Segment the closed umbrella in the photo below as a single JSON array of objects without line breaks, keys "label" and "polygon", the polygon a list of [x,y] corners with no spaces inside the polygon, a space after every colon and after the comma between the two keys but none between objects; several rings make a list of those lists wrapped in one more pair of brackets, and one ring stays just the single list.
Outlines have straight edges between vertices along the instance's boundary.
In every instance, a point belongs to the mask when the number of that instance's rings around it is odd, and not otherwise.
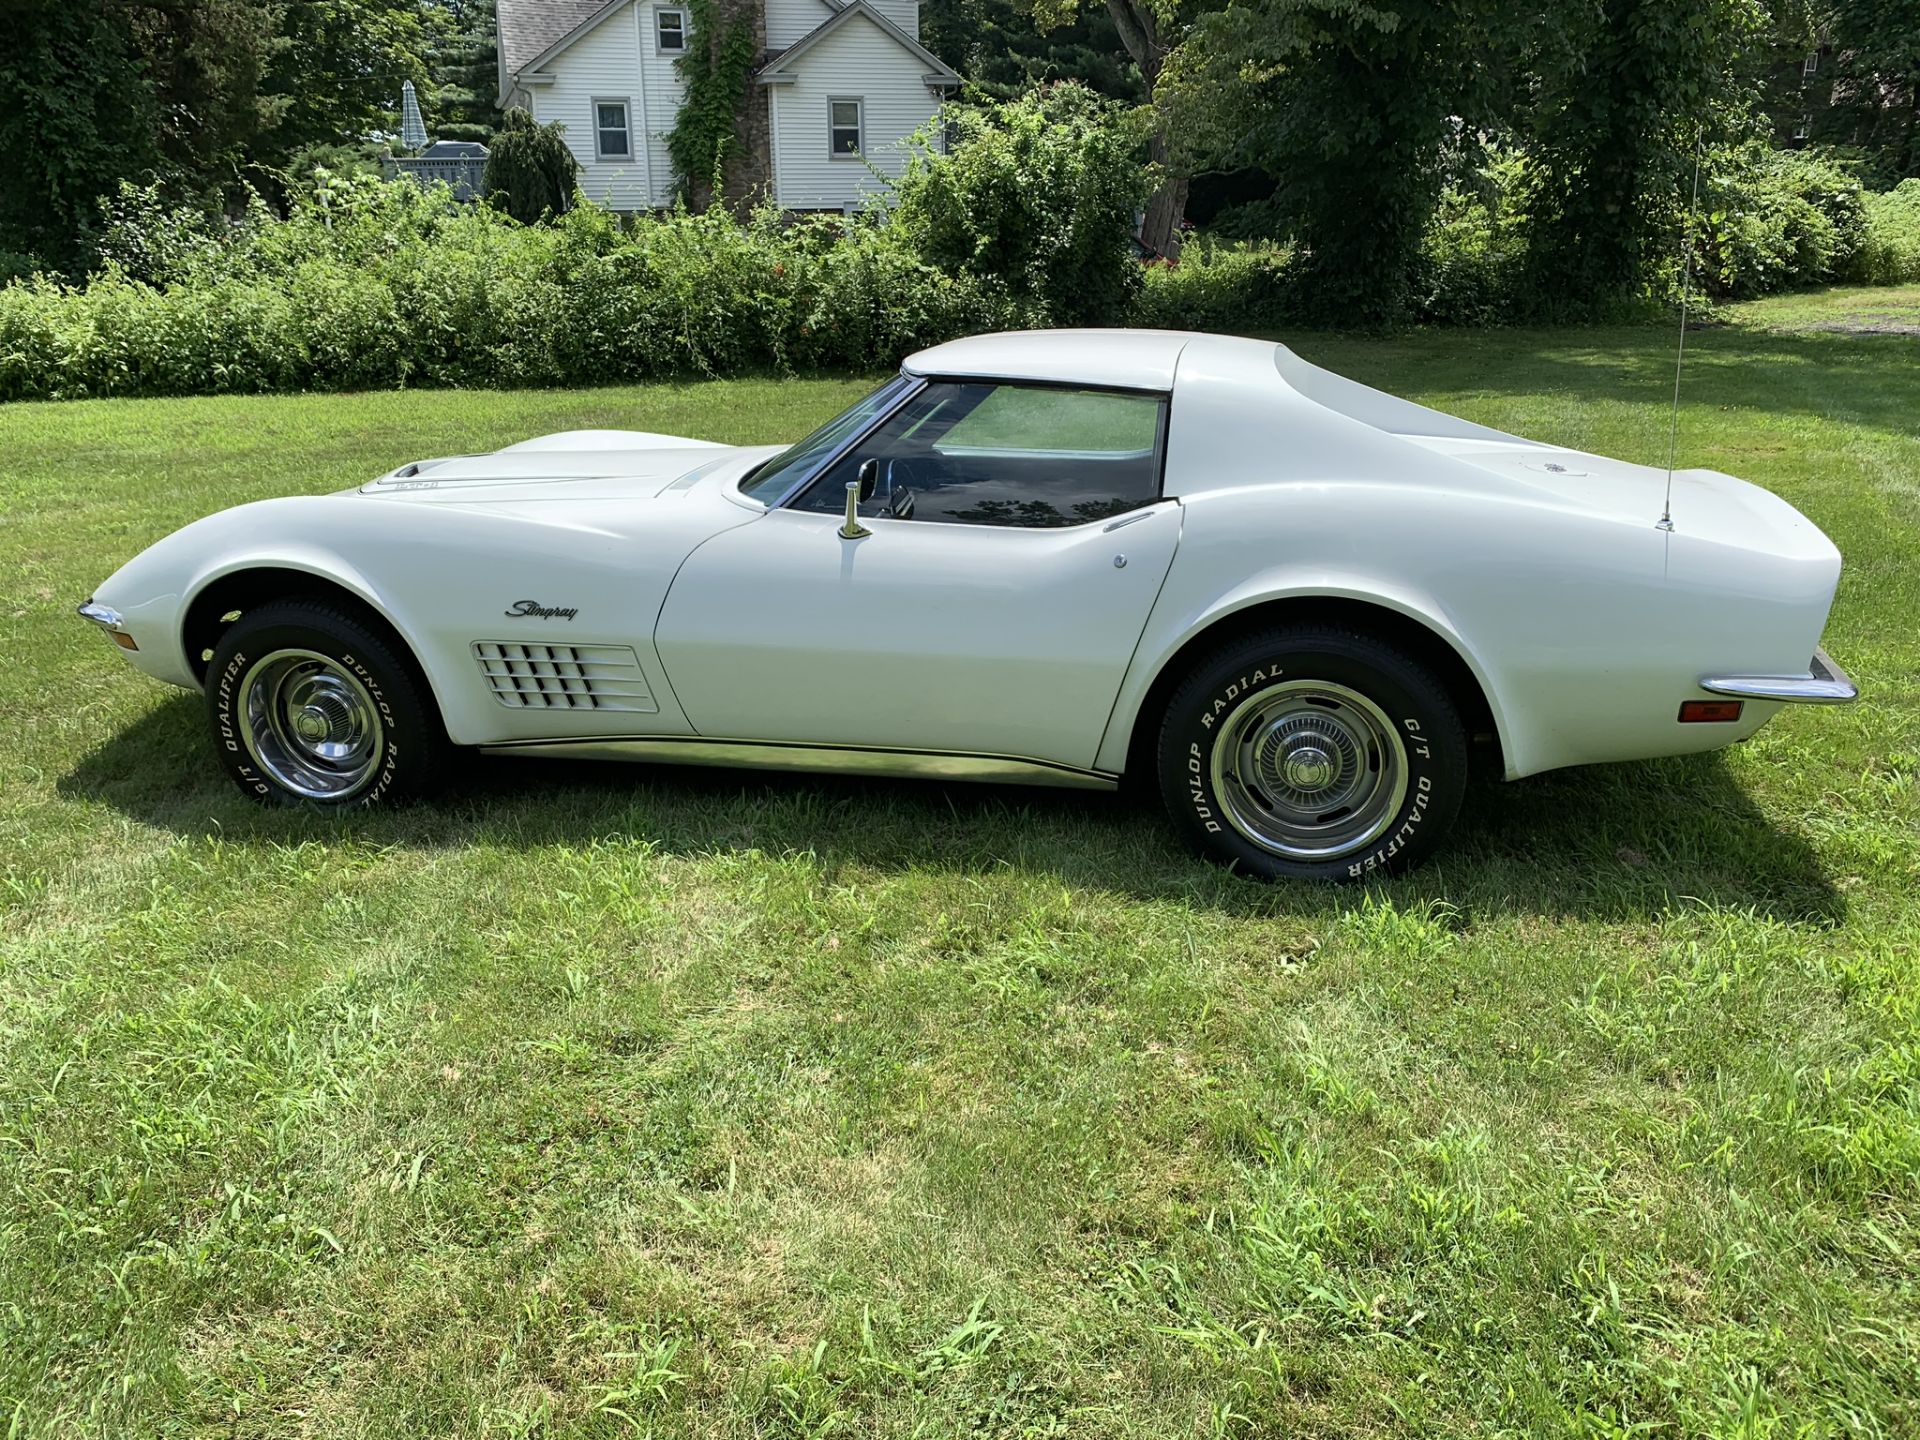
[{"label": "closed umbrella", "polygon": [[429,139],[413,82],[403,81],[401,111],[400,137],[404,148],[411,151],[424,150]]}]

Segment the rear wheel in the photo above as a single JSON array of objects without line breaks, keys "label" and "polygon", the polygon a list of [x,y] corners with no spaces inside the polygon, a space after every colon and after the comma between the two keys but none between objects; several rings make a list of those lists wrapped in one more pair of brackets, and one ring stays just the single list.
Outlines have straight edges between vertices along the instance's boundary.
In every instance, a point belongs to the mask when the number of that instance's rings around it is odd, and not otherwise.
[{"label": "rear wheel", "polygon": [[1337,628],[1301,627],[1264,632],[1232,643],[1201,663],[1169,703],[1160,739],[1158,763],[1163,797],[1175,824],[1203,854],[1257,876],[1348,880],[1414,867],[1432,853],[1458,811],[1467,775],[1467,743],[1455,706],[1438,680],[1417,660],[1370,636]]},{"label": "rear wheel", "polygon": [[209,719],[217,754],[243,791],[262,803],[336,808],[369,806],[426,793],[439,781],[449,747],[429,695],[385,639],[349,610],[323,601],[295,599],[274,602],[241,616],[219,639],[207,675]]}]

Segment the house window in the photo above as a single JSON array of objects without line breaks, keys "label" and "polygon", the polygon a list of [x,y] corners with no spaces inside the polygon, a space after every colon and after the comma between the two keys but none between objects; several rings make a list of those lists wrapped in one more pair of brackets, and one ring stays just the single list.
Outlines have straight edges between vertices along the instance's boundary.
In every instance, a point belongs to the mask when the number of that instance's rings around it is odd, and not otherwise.
[{"label": "house window", "polygon": [[832,158],[856,157],[863,151],[862,124],[863,101],[857,98],[829,99],[829,153]]},{"label": "house window", "polygon": [[1803,63],[1803,75],[1810,76],[1817,74],[1819,69],[1819,52],[1812,52],[1807,55]]},{"label": "house window", "polygon": [[628,104],[627,100],[595,99],[593,103],[596,159],[603,161],[632,159]]},{"label": "house window", "polygon": [[1811,129],[1811,113],[1804,113],[1797,121],[1793,134],[1793,138],[1799,140],[1805,140],[1809,138]]},{"label": "house window", "polygon": [[682,54],[686,48],[687,12],[679,9],[660,9],[655,11],[657,48],[660,53]]}]

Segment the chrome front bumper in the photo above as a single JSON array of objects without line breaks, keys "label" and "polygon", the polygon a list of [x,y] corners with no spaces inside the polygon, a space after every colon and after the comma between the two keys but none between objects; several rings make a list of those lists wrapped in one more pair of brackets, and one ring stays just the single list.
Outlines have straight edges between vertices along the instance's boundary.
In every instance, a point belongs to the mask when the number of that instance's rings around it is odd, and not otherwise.
[{"label": "chrome front bumper", "polygon": [[1736,698],[1791,703],[1835,705],[1850,703],[1858,697],[1858,688],[1823,649],[1817,649],[1811,661],[1809,674],[1802,676],[1727,676],[1703,678],[1698,682],[1701,689],[1711,693]]},{"label": "chrome front bumper", "polygon": [[121,614],[109,607],[90,600],[78,607],[78,615],[100,628],[122,651],[137,652],[139,648],[133,636],[126,629]]}]

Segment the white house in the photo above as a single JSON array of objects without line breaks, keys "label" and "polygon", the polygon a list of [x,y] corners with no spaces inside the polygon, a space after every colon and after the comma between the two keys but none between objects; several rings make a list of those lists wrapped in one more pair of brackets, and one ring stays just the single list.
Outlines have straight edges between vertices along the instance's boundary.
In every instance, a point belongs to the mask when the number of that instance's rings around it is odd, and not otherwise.
[{"label": "white house", "polygon": [[[742,157],[746,188],[770,192],[776,204],[791,211],[856,209],[880,184],[873,172],[896,176],[906,161],[905,139],[930,120],[961,78],[918,43],[919,0],[737,0],[715,7],[755,26],[757,63],[741,108],[747,154]],[[671,0],[497,0],[501,104],[525,107],[540,123],[560,122],[580,167],[580,187],[591,198],[620,212],[653,209],[672,204],[676,184],[665,143],[682,101],[684,83],[674,63],[692,42],[692,14]]]}]

